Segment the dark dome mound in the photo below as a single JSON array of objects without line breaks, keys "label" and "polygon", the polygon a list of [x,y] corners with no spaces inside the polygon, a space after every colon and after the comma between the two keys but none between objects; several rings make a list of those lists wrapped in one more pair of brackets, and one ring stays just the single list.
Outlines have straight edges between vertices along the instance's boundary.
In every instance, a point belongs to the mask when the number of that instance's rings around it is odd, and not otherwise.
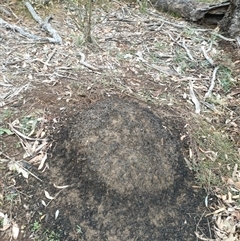
[{"label": "dark dome mound", "polygon": [[173,184],[175,179],[179,177],[178,160],[182,158],[176,139],[171,135],[169,131],[162,126],[161,120],[154,115],[150,110],[141,108],[135,103],[131,103],[117,99],[107,99],[96,104],[86,111],[78,115],[75,120],[76,123],[71,127],[71,145],[81,153],[87,153],[87,164],[88,168],[96,173],[99,177],[109,188],[113,189],[122,194],[132,193],[132,191],[153,193],[160,192]]},{"label": "dark dome mound", "polygon": [[[171,126],[167,126],[163,116],[157,115],[149,108],[130,99],[108,98],[94,104],[87,109],[81,111],[68,122],[59,135],[51,164],[51,176],[57,183],[72,184],[71,188],[66,189],[55,201],[55,206],[59,208],[61,214],[57,220],[52,220],[56,229],[63,230],[61,240],[112,241],[140,240],[145,241],[196,240],[195,234],[197,219],[197,211],[203,199],[203,192],[191,189],[193,177],[186,166],[181,151],[181,143],[178,132],[173,132]],[[76,226],[81,227],[81,233],[76,234]]]}]

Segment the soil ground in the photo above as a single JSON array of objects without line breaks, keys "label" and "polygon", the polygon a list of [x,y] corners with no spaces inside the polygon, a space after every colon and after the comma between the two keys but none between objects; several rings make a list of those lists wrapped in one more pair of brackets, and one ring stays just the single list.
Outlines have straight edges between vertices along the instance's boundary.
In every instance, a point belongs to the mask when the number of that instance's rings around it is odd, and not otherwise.
[{"label": "soil ground", "polygon": [[[195,107],[189,93],[189,81],[193,81],[198,98],[202,99],[208,88],[213,69],[201,53],[201,45],[208,47],[209,41],[213,43],[211,55],[217,65],[222,66],[221,74],[232,73],[231,81],[227,78],[224,86],[220,83],[216,84],[214,95],[217,108],[202,107],[202,116],[217,126],[223,124],[223,130],[228,130],[235,145],[239,146],[239,107],[238,102],[239,92],[239,51],[233,42],[211,39],[211,30],[153,11],[145,12],[138,4],[115,3],[103,4],[94,10],[92,35],[95,43],[84,44],[84,35],[81,30],[81,21],[70,5],[62,4],[47,8],[37,7],[39,15],[44,16],[50,13],[54,15],[52,23],[63,39],[63,45],[56,45],[43,42],[39,43],[29,40],[12,31],[0,28],[2,88],[1,111],[1,128],[9,129],[8,122],[25,136],[1,134],[1,152],[0,187],[2,197],[0,201],[1,213],[7,213],[12,225],[17,224],[20,229],[18,240],[177,240],[197,240],[195,231],[213,238],[212,227],[212,219],[204,216],[206,209],[204,202],[207,192],[197,185],[194,172],[189,169],[189,149],[192,144],[192,134],[189,130],[189,124],[195,133],[195,120],[200,117],[193,112]],[[21,24],[37,34],[44,35],[21,3],[17,5],[9,5],[16,15],[6,18],[9,22]],[[30,175],[26,180],[21,173],[8,171],[9,160],[18,161],[35,176]],[[33,163],[33,158],[47,152],[47,159],[43,169],[39,170],[39,162]],[[11,227],[0,233],[1,240],[10,240],[13,234]],[[83,64],[77,52],[85,53],[90,68]],[[234,120],[235,126],[224,126],[225,120]],[[186,48],[192,52],[194,60],[190,60]],[[47,144],[41,148],[44,138],[48,139]],[[27,150],[33,152],[27,156]]]}]

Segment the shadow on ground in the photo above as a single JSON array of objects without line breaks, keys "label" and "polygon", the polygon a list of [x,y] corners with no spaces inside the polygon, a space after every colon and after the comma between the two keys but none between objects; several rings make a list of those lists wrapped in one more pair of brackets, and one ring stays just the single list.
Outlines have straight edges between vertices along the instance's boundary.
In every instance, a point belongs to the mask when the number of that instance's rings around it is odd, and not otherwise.
[{"label": "shadow on ground", "polygon": [[[183,125],[175,119],[172,123],[178,123],[180,126],[170,126],[171,122],[164,115],[154,113],[149,107],[129,98],[123,98],[111,97],[97,102],[71,117],[58,133],[55,133],[55,147],[52,151],[52,157],[49,161],[50,169],[43,174],[44,182],[40,188],[35,187],[36,193],[45,188],[52,194],[58,191],[53,185],[72,185],[59,193],[57,198],[52,200],[45,209],[40,201],[35,206],[36,212],[34,218],[38,220],[42,214],[41,222],[48,230],[52,230],[60,236],[60,240],[112,241],[143,240],[196,240],[195,232],[198,225],[204,229],[207,220],[202,219],[204,194],[201,190],[192,188],[194,181],[194,176],[186,166],[181,149],[180,133]],[[55,219],[56,210],[59,210],[59,216]]]}]

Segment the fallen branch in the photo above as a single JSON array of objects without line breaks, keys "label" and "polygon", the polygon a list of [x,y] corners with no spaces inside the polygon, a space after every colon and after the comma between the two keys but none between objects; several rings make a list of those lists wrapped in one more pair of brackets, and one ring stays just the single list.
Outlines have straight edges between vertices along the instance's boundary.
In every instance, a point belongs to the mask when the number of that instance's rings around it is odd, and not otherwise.
[{"label": "fallen branch", "polygon": [[[226,41],[233,42],[237,41],[236,40],[236,39],[224,37],[223,35],[216,33],[214,33],[212,34]],[[238,39],[237,38],[237,40],[238,40]]]},{"label": "fallen branch", "polygon": [[25,30],[18,26],[14,25],[12,25],[7,22],[1,18],[0,19],[0,27],[1,27],[5,28],[9,30],[9,29],[15,32],[17,32],[21,35],[23,36],[34,40],[37,41],[49,42],[54,43],[56,42],[55,39],[46,37],[40,37],[29,32]]},{"label": "fallen branch", "polygon": [[152,16],[158,18],[158,19],[161,23],[156,23],[158,24],[151,23],[146,26],[150,27],[154,26],[158,26],[162,25],[162,23],[163,23],[179,28],[186,28],[186,25],[182,24],[180,25],[166,20],[161,17],[163,16],[157,13],[154,13],[151,11],[146,10],[147,13]]},{"label": "fallen branch", "polygon": [[54,28],[53,28],[49,22],[52,18],[51,16],[47,17],[44,22],[41,18],[42,17],[39,17],[29,2],[26,2],[25,5],[28,9],[32,16],[35,20],[35,21],[39,23],[42,29],[49,33],[53,38],[49,38],[50,42],[55,43],[62,44],[62,39]]}]

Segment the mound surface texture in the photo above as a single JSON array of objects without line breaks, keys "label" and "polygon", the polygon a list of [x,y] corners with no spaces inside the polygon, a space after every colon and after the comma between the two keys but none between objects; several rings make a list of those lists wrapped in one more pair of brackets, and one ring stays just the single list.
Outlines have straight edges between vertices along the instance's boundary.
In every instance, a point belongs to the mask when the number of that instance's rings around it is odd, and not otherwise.
[{"label": "mound surface texture", "polygon": [[77,117],[75,126],[73,124],[71,135],[71,146],[75,146],[81,155],[85,152],[88,160],[87,164],[89,169],[97,174],[104,183],[111,188],[122,194],[126,194],[134,192],[141,192],[154,193],[159,192],[173,184],[174,180],[179,174],[177,169],[172,167],[177,164],[181,154],[175,140],[170,134],[162,125],[161,120],[154,115],[150,110],[139,108],[136,104],[124,102],[119,100],[109,100],[98,103],[88,110]]}]

